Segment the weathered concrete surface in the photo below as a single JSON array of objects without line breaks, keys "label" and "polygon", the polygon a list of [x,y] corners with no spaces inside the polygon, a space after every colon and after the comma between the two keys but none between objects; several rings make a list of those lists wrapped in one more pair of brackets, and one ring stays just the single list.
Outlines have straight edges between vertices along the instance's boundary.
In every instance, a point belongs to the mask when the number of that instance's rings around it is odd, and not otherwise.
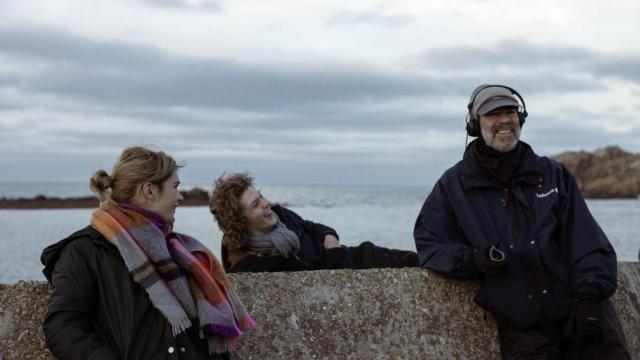
[{"label": "weathered concrete surface", "polygon": [[[237,274],[230,276],[239,294],[259,324],[257,328],[242,339],[233,358],[240,359],[499,359],[496,328],[493,320],[471,301],[478,283],[446,279],[431,272],[417,269],[377,269],[362,271],[345,270],[290,273]],[[49,291],[48,286],[40,282],[21,282],[11,285],[0,285],[0,359],[52,359],[45,348],[41,328]],[[634,358],[640,359],[640,263],[619,263],[619,288],[613,299]]]}]

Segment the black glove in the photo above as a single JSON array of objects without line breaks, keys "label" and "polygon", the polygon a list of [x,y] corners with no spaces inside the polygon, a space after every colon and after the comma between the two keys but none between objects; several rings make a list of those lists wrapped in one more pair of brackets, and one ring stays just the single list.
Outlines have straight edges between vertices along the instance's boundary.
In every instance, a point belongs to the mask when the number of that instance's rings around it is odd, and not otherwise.
[{"label": "black glove", "polygon": [[583,350],[589,343],[600,340],[602,334],[602,311],[601,300],[599,297],[592,295],[577,295],[573,309],[573,329],[572,336],[578,348]]},{"label": "black glove", "polygon": [[474,268],[486,276],[494,276],[502,274],[507,269],[508,261],[505,254],[494,245],[488,245],[479,249],[474,249],[472,256],[473,264]]}]

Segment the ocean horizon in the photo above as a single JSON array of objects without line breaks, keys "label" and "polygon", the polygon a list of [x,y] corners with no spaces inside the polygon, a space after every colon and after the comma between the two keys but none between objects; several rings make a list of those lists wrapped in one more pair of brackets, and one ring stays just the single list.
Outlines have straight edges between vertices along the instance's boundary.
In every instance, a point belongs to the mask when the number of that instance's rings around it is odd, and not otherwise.
[{"label": "ocean horizon", "polygon": [[[333,227],[339,233],[341,244],[356,245],[364,241],[371,241],[380,246],[410,250],[415,250],[412,232],[415,220],[431,188],[411,186],[262,186],[261,193],[273,203],[280,203],[290,208],[306,219]],[[92,209],[39,209],[35,210],[0,210],[0,227],[3,231],[0,240],[0,283],[13,283],[20,280],[44,280],[39,257],[43,248],[88,225]],[[608,200],[587,200],[588,207],[612,243],[620,261],[638,261],[638,251],[640,247],[640,199],[612,199]],[[188,234],[200,240],[219,256],[221,235],[207,206],[178,207],[174,227],[176,231]],[[69,183],[48,184],[38,183],[0,183],[0,197],[32,197],[38,195],[61,197],[92,196],[87,184]],[[211,190],[205,184],[186,184],[181,186],[181,191],[196,187]]]}]

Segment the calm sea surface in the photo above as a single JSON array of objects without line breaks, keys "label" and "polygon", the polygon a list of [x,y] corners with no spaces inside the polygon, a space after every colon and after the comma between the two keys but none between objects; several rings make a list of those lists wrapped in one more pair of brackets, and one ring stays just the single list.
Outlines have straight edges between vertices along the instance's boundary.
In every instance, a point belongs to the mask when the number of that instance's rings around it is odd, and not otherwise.
[{"label": "calm sea surface", "polygon": [[[382,246],[415,250],[412,233],[415,219],[430,189],[410,187],[318,187],[269,186],[261,189],[264,196],[273,202],[284,204],[307,219],[326,224],[336,229],[340,235],[341,242],[348,245],[356,245],[363,241],[368,240]],[[61,209],[57,210],[0,210],[0,283],[11,283],[21,280],[44,280],[39,259],[40,253],[44,247],[63,238],[88,224],[92,209]],[[589,200],[588,206],[613,244],[620,261],[637,261],[640,247],[640,200]],[[207,207],[181,207],[177,209],[175,230],[196,237],[208,246],[218,256],[221,236]],[[56,184],[0,183],[0,197],[31,197],[38,194],[61,197],[92,195],[83,184]],[[208,190],[208,184],[199,186]],[[188,185],[182,189],[193,187]]]}]

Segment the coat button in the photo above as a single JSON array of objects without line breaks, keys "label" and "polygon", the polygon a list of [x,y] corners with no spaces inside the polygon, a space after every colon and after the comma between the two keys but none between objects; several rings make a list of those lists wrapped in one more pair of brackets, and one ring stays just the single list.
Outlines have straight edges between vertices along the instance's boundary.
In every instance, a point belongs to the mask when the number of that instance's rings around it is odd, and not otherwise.
[{"label": "coat button", "polygon": [[184,347],[181,347],[180,350],[183,354],[186,350]]},{"label": "coat button", "polygon": [[514,247],[514,245],[512,244],[509,246],[512,250]]},{"label": "coat button", "polygon": [[532,246],[533,245],[535,244],[535,241],[532,241],[530,242]]},{"label": "coat button", "polygon": [[542,293],[545,294],[547,294],[548,291],[545,289],[543,289]]},{"label": "coat button", "polygon": [[170,354],[174,353],[175,350],[174,347],[170,347],[169,346],[168,351]]},{"label": "coat button", "polygon": [[529,299],[532,299],[533,297],[532,293],[531,295],[530,293],[528,296]]}]

